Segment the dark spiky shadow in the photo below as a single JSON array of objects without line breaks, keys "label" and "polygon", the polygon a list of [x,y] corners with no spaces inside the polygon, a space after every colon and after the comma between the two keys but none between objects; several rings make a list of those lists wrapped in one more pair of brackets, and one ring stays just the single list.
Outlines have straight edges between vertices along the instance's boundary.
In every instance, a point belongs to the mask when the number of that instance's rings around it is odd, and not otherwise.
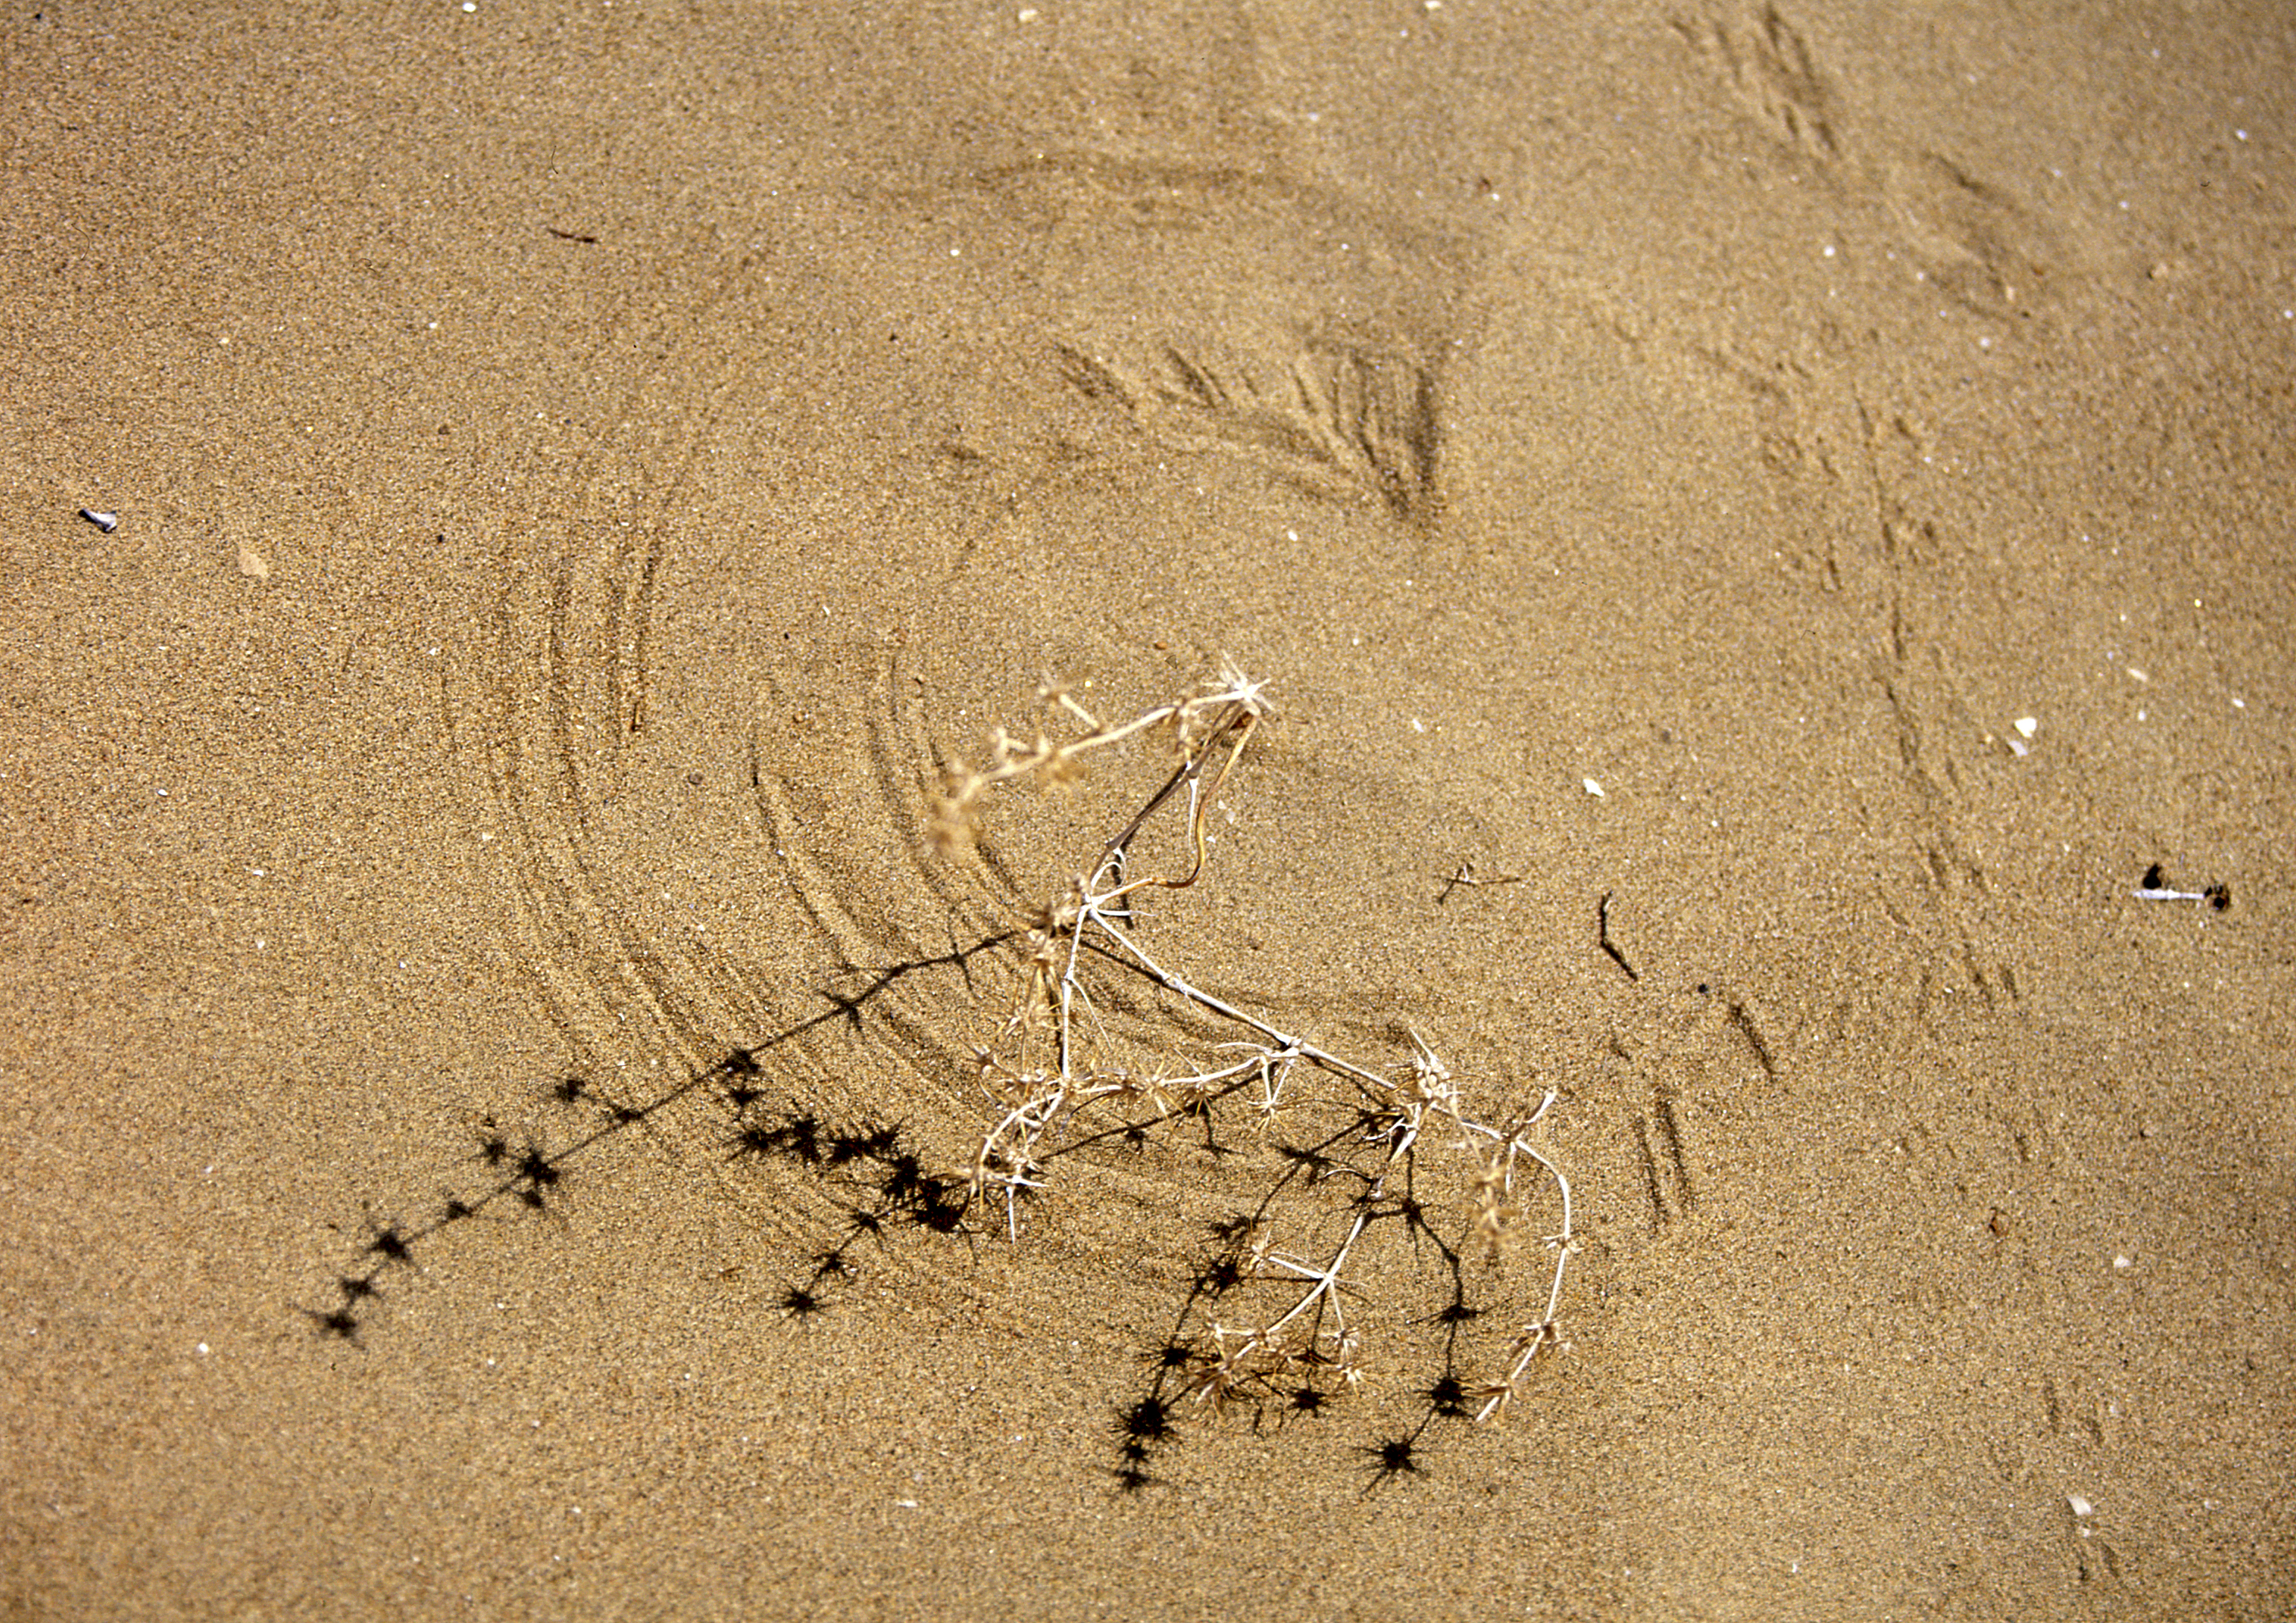
[{"label": "dark spiky shadow", "polygon": [[[912,975],[939,967],[966,967],[970,957],[1008,940],[1011,932],[996,932],[971,945],[871,971],[859,988],[832,996],[832,1008],[757,1043],[729,1047],[718,1062],[640,1102],[612,1097],[581,1067],[559,1072],[539,1089],[544,1115],[562,1125],[555,1135],[531,1127],[522,1134],[486,1117],[472,1157],[487,1184],[446,1193],[437,1217],[426,1223],[366,1221],[360,1273],[337,1278],[344,1300],[332,1308],[298,1307],[322,1336],[356,1342],[381,1305],[374,1278],[389,1268],[414,1268],[415,1248],[446,1231],[496,1210],[549,1215],[564,1198],[574,1162],[590,1160],[621,1135],[675,1107],[697,1105],[723,1112],[727,1160],[858,1178],[865,1197],[851,1204],[847,1244],[865,1235],[882,1242],[891,1219],[937,1235],[963,1233],[970,1196],[964,1182],[931,1172],[897,1127],[865,1121],[835,1125],[791,1099],[775,1107],[768,1060],[771,1051],[832,1020],[857,1019],[875,999]],[[852,1274],[844,1244],[819,1256],[812,1282],[791,1290],[811,1304],[786,1296],[778,1306],[793,1318],[812,1317],[828,1305],[829,1288]],[[565,1137],[567,1111],[589,1111],[591,1124]]]},{"label": "dark spiky shadow", "polygon": [[[1099,1168],[1126,1185],[1221,1193],[1208,1234],[1164,1214],[1136,1270],[1163,1269],[1169,1307],[1139,1328],[1144,1352],[1128,1390],[1110,1402],[1103,1469],[1122,1496],[1151,1487],[1187,1428],[1247,1425],[1270,1447],[1349,1447],[1367,1466],[1366,1495],[1425,1471],[1433,1443],[1457,1447],[1480,1400],[1508,1398],[1542,1341],[1521,1339],[1499,1369],[1484,1319],[1521,1325],[1519,1283],[1496,1268],[1501,1238],[1518,1232],[1517,1157],[1562,1177],[1516,1127],[1472,1119],[1441,1062],[1414,1035],[1411,1070],[1364,1069],[1188,984],[1148,955],[1166,951],[1153,895],[1126,880],[1134,837],[1160,807],[1186,807],[1198,868],[1209,843],[1201,812],[1227,777],[1205,769],[1223,741],[1231,766],[1261,712],[1247,695],[1205,733],[1175,723],[1183,759],[1074,894],[1107,939],[1044,914],[1037,939],[1065,941],[1056,1071],[1048,1065],[1027,1004],[1005,1028],[1012,1049],[980,1052],[982,1081],[1026,1131],[993,1130],[955,1168],[900,1126],[843,1118],[835,1086],[785,1045],[824,1026],[914,1037],[900,1013],[880,1020],[882,995],[927,968],[961,968],[1013,931],[882,969],[845,968],[807,1017],[771,1035],[747,1034],[713,1062],[646,1095],[616,1096],[622,1070],[583,1055],[529,1089],[520,1112],[484,1118],[463,1180],[430,1220],[367,1221],[355,1263],[333,1275],[334,1306],[297,1307],[320,1337],[365,1347],[392,1299],[418,1280],[468,1250],[432,1242],[472,1218],[578,1216],[569,1196],[611,1176],[611,1146],[668,1139],[650,1125],[676,1111],[687,1142],[710,1143],[711,1176],[819,1225],[778,1259],[754,1306],[760,1317],[802,1328],[838,1310],[886,1257],[932,1255],[1062,1219],[1056,1161]],[[1373,1435],[1341,1414],[1363,1382],[1365,1303],[1384,1314],[1378,1387],[1416,1395],[1417,1424]],[[1225,1056],[1166,1071],[1105,1053],[1134,1041],[1129,1022],[1171,1021],[1174,1048]],[[1071,1063],[1070,994],[1108,1021],[1103,1052]],[[1548,1306],[1560,1293],[1570,1228],[1568,1191]],[[1193,872],[1139,881],[1176,890],[1195,883]],[[1499,1191],[1463,1211],[1456,1190]],[[1452,1161],[1422,1159],[1440,1135]]]},{"label": "dark spiky shadow", "polygon": [[1366,1495],[1401,1477],[1421,1475],[1423,1471],[1418,1454],[1417,1435],[1406,1433],[1386,1438],[1373,1445],[1357,1449],[1368,1464],[1370,1476],[1365,1489]]}]

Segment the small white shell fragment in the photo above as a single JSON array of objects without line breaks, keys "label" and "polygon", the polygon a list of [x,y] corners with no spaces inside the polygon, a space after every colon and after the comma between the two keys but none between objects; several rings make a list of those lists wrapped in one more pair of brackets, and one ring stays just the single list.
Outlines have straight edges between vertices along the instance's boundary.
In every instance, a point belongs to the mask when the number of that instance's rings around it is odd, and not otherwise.
[{"label": "small white shell fragment", "polygon": [[2018,733],[2026,740],[2031,740],[2038,732],[2038,718],[2029,716],[2017,718],[2013,725]]},{"label": "small white shell fragment", "polygon": [[110,534],[116,530],[119,522],[119,515],[115,512],[99,511],[83,507],[78,510],[78,516],[97,528],[104,533]]},{"label": "small white shell fragment", "polygon": [[1590,776],[1582,780],[1586,792],[1595,797],[1603,797],[1604,792],[1598,782]]},{"label": "small white shell fragment", "polygon": [[2133,1266],[2133,1259],[2126,1254],[2117,1254],[2113,1259],[2113,1267],[2117,1270],[2128,1270]]},{"label": "small white shell fragment", "polygon": [[2068,1503],[2072,1513],[2078,1518],[2087,1518],[2095,1514],[2095,1506],[2079,1494],[2067,1494]]}]

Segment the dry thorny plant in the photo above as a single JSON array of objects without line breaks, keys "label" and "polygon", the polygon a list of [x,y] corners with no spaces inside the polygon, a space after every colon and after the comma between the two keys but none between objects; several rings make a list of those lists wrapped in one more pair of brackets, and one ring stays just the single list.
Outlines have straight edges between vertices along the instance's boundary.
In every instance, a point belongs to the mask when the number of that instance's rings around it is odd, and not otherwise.
[{"label": "dry thorny plant", "polygon": [[[825,1312],[865,1248],[899,1227],[954,1235],[992,1223],[1017,1239],[1023,1209],[1063,1159],[1183,1132],[1250,1173],[1243,1196],[1216,1220],[1143,1391],[1117,1409],[1120,1486],[1146,1486],[1152,1455],[1189,1410],[1311,1414],[1367,1381],[1366,1305],[1398,1307],[1399,1274],[1434,1256],[1440,1303],[1416,1321],[1440,1338],[1439,1371],[1422,1387],[1419,1422],[1368,1449],[1375,1483],[1418,1469],[1418,1445],[1437,1418],[1494,1421],[1514,1402],[1540,1353],[1563,1345],[1555,1322],[1574,1237],[1569,1183],[1531,1137],[1556,1097],[1502,1125],[1478,1113],[1447,1066],[1418,1035],[1391,1072],[1350,1061],[1194,983],[1173,968],[1140,912],[1152,892],[1185,893],[1200,881],[1214,840],[1207,818],[1269,713],[1263,685],[1228,668],[1202,693],[1105,725],[1072,693],[1047,684],[1050,729],[1024,741],[996,733],[984,767],[950,769],[935,815],[936,840],[952,849],[972,838],[985,799],[1002,785],[1070,782],[1085,757],[1164,736],[1176,758],[1167,775],[1079,874],[1022,928],[936,956],[877,968],[862,993],[827,993],[832,1008],[729,1051],[711,1066],[646,1098],[628,1097],[582,1070],[547,1085],[545,1109],[579,1114],[513,1135],[489,1117],[476,1147],[481,1183],[414,1219],[367,1217],[356,1264],[334,1275],[335,1300],[300,1310],[324,1336],[360,1346],[395,1274],[411,1273],[435,1242],[499,1210],[557,1211],[577,1166],[686,1102],[713,1101],[732,1124],[722,1140],[728,1162],[800,1167],[837,1184],[850,1225],[775,1302],[794,1321]],[[978,1059],[991,1109],[968,1168],[932,1168],[900,1125],[829,1117],[806,1101],[780,1057],[808,1030],[847,1019],[887,988],[1016,939],[1024,943],[1017,996]],[[1544,1232],[1531,1213],[1548,1180],[1560,1222]],[[1217,1135],[1240,1120],[1252,1148],[1245,1154]],[[1487,1337],[1473,1326],[1495,1315],[1501,1328]],[[1448,1180],[1449,1203],[1426,1191]]]},{"label": "dry thorny plant", "polygon": [[[972,840],[990,791],[1012,783],[1066,784],[1086,756],[1162,735],[1177,758],[1160,785],[1029,923],[1018,997],[977,1061],[992,1113],[969,1168],[969,1205],[997,1212],[1009,1236],[1062,1158],[1097,1145],[1141,1144],[1155,1127],[1199,1122],[1210,1145],[1217,1125],[1241,1119],[1274,1169],[1247,1209],[1212,1225],[1217,1250],[1197,1273],[1147,1393],[1119,1414],[1125,1487],[1144,1485],[1149,1452],[1187,1407],[1311,1412],[1364,1382],[1368,1365],[1362,1304],[1380,1299],[1364,1257],[1373,1231],[1398,1233],[1436,1253],[1446,1280],[1441,1375],[1419,1392],[1428,1405],[1419,1426],[1370,1450],[1377,1480],[1414,1469],[1414,1445],[1437,1414],[1494,1421],[1517,1399],[1534,1360],[1562,1343],[1556,1319],[1574,1237],[1570,1184],[1530,1136],[1556,1099],[1551,1089],[1529,1114],[1505,1124],[1479,1115],[1449,1069],[1414,1031],[1403,1062],[1385,1071],[1344,1057],[1194,983],[1145,944],[1137,906],[1152,892],[1185,892],[1202,877],[1212,841],[1207,817],[1270,712],[1264,686],[1229,666],[1201,692],[1111,725],[1099,720],[1072,690],[1047,681],[1040,690],[1048,724],[1026,740],[996,730],[985,766],[947,769],[932,832],[945,851]],[[1111,1013],[1116,1001],[1136,1007],[1142,980],[1198,1012],[1192,1024],[1230,1033],[1186,1054],[1144,1059]],[[1466,1325],[1495,1309],[1470,1277],[1496,1278],[1508,1327],[1504,1353],[1477,1376],[1467,1373]],[[1549,1182],[1560,1222],[1544,1233],[1533,1220],[1533,1196]],[[1144,849],[1159,829],[1177,857],[1144,873]],[[1457,1197],[1448,1212],[1422,1190],[1447,1177]],[[1317,1122],[1305,1144],[1276,1137],[1277,1125]]]}]

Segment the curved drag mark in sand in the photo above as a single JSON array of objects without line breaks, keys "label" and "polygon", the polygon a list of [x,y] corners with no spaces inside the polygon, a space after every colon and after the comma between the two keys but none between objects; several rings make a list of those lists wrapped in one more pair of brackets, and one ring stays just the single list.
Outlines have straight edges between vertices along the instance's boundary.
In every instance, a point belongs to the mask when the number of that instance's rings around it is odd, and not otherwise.
[{"label": "curved drag mark in sand", "polygon": [[[947,470],[913,394],[947,381],[936,373],[878,374],[802,325],[783,283],[743,259],[624,324],[591,365],[613,384],[567,422],[545,421],[512,466],[495,562],[483,667],[449,703],[481,799],[472,821],[499,833],[520,918],[505,930],[563,1035],[570,1062],[616,1103],[644,1108],[707,1074],[734,1048],[755,1049],[775,1097],[838,1127],[899,1123],[932,1169],[963,1169],[983,1126],[976,1045],[1010,1013],[1022,960],[1012,936],[1115,825],[1024,804],[1004,807],[979,847],[951,857],[928,840],[931,796],[950,760],[978,755],[990,721],[1027,725],[1033,663],[1113,670],[1103,703],[1113,709],[1187,691],[1204,669],[1136,680],[1137,650],[1075,639],[1130,588],[1050,547],[1024,562],[949,544],[944,515],[873,535],[832,496],[785,504],[773,482],[882,480],[881,500],[946,501]],[[1103,413],[1099,471],[1111,480],[1157,455],[1229,458],[1412,543],[1436,513],[1432,375],[1389,341],[1316,336],[1313,314],[1287,324],[1259,309],[1229,337],[1192,338],[1185,389],[1154,369],[1181,365],[1177,338],[1140,373],[1112,348],[1099,365],[1118,398],[1090,398],[1058,336],[1096,331],[1097,319],[1034,321],[1007,334],[988,436],[1002,476],[1056,498],[1079,463],[1029,436],[1044,414]],[[1153,1214],[1152,1247],[1179,1277],[1193,1265],[1199,1217],[1247,1197],[1256,1176],[1172,1133],[1152,1148],[1088,1150],[1064,1177],[1064,1204],[1099,1230],[1120,1210]],[[734,1125],[712,1082],[640,1124],[779,1241],[812,1249],[836,1228],[835,1192],[804,1172],[728,1159]],[[840,466],[850,441],[791,426],[780,367],[895,396],[871,430],[895,444],[882,471]],[[1111,997],[1106,1018],[1137,1053],[1199,1047],[1222,1035],[1168,1000],[1141,991]],[[1357,1028],[1395,1013],[1367,988],[1321,999],[1285,985],[1259,1007],[1308,1006]],[[1233,568],[1210,542],[1187,565],[1208,626],[1234,611]],[[1041,647],[1002,598],[1016,589],[1073,607],[1065,645]],[[1087,1248],[1103,1285],[1137,1288],[1138,1233]],[[1110,814],[1141,785],[1140,762],[1125,762],[1085,793]],[[980,360],[961,349],[929,365],[970,372]],[[899,1266],[934,1266],[927,1246]]]},{"label": "curved drag mark in sand", "polygon": [[[488,668],[455,720],[482,761],[486,793],[509,841],[533,967],[570,1046],[600,1070],[689,1073],[820,1010],[819,993],[668,939],[651,921],[674,875],[636,871],[640,851],[676,863],[671,812],[675,754],[711,725],[749,711],[745,791],[756,815],[752,868],[767,888],[779,869],[815,939],[818,979],[859,979],[1006,930],[1049,878],[996,873],[993,849],[964,881],[922,845],[927,794],[950,754],[976,749],[988,717],[978,711],[935,736],[931,685],[965,659],[936,600],[954,586],[973,597],[972,635],[1004,637],[1000,662],[1053,660],[1021,624],[990,625],[996,572],[913,534],[918,555],[864,573],[889,589],[893,634],[871,649],[799,646],[768,659],[664,630],[672,577],[734,565],[710,521],[738,504],[695,471],[733,459],[742,441],[790,431],[758,417],[788,406],[766,373],[784,358],[819,365],[834,348],[752,257],[727,262],[682,292],[630,294],[623,324],[592,367],[613,384],[567,422],[542,426],[515,469],[496,557]],[[1241,291],[1192,260],[1146,349],[1106,311],[1056,291],[1053,308],[1004,331],[987,438],[1000,472],[1026,486],[1056,485],[1092,463],[1113,479],[1156,454],[1240,458],[1323,502],[1389,514],[1405,537],[1438,513],[1437,338],[1410,309],[1433,302],[1424,276],[1389,277],[1428,245],[1383,245],[1363,205],[1221,171],[1070,159],[1029,174],[982,176],[956,187],[957,207],[1031,208],[1056,216],[1047,237],[1074,260],[1078,225],[1153,201],[1159,242],[1235,235],[1258,253],[1257,282]],[[1303,303],[1286,280],[1284,231],[1371,243],[1365,299]],[[905,986],[883,997],[943,1077],[970,1046],[937,991],[915,1008]],[[759,575],[806,570],[805,552],[905,545],[840,531],[771,537]],[[882,426],[897,474],[927,472],[946,455],[899,414],[928,408],[895,398]],[[1029,440],[1043,416],[1081,410],[1106,433],[1097,450]],[[1113,583],[1072,576],[1056,558],[1033,584],[1089,602]],[[864,355],[853,414],[865,420],[870,396],[906,386]],[[1026,686],[983,684],[1005,717],[1021,719]],[[1210,549],[1201,570],[1220,610],[1225,561]],[[881,1107],[896,1115],[922,1102],[897,1089]],[[803,737],[775,733],[792,715],[814,718]],[[927,365],[978,372],[962,352]],[[839,586],[835,569],[815,565],[825,590]],[[718,793],[725,761],[702,762]],[[879,312],[887,326],[917,311]]]},{"label": "curved drag mark in sand", "polygon": [[[821,1202],[760,1193],[756,1178],[729,1169],[734,1122],[710,1075],[734,1049],[773,1045],[773,1073],[798,1108],[825,1094],[843,1121],[899,1119],[906,1099],[838,1100],[833,1078],[852,1067],[835,1035],[821,1029],[832,958],[808,963],[797,980],[767,969],[740,930],[710,935],[705,915],[730,872],[770,890],[771,840],[726,840],[727,809],[742,792],[732,761],[710,756],[701,715],[721,684],[693,680],[726,651],[664,645],[664,579],[693,560],[695,463],[722,430],[721,402],[742,385],[751,362],[729,340],[758,320],[755,265],[749,258],[716,266],[698,291],[640,321],[634,293],[611,348],[588,357],[600,376],[619,378],[604,402],[540,429],[512,467],[484,622],[484,662],[450,702],[450,722],[483,795],[472,824],[499,833],[520,918],[504,922],[505,947],[529,974],[565,1044],[569,1065],[617,1104],[646,1110],[645,1133],[704,1168],[764,1225],[794,1241],[818,1238]],[[708,874],[686,858],[697,844],[716,844],[726,865]]]},{"label": "curved drag mark in sand", "polygon": [[[630,916],[626,894],[635,876],[616,872],[596,840],[601,807],[629,786],[629,750],[648,727],[655,594],[669,539],[666,510],[676,501],[709,392],[689,389],[692,348],[643,369],[603,414],[603,431],[576,430],[573,446],[534,445],[497,551],[490,667],[469,721],[483,740],[487,787],[511,840],[519,898],[544,952],[533,969],[543,977],[569,1042],[595,1060],[614,1038],[693,1068],[710,1062],[709,1017]],[[630,348],[649,350],[678,334],[661,329],[632,336]],[[517,510],[548,492],[546,510]]]}]

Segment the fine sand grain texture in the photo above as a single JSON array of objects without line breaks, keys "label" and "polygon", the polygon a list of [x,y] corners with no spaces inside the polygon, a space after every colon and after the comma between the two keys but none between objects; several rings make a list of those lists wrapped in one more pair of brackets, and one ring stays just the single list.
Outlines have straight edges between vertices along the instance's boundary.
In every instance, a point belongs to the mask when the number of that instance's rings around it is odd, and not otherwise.
[{"label": "fine sand grain texture", "polygon": [[[0,14],[6,1044],[0,1070],[0,1611],[41,1618],[2281,1618],[2296,1607],[2296,985],[2291,485],[2296,483],[2296,33],[2284,5],[1513,4],[561,5],[135,8],[43,0]],[[1168,726],[988,784],[935,836],[962,778],[1208,691],[1227,665],[1266,689]],[[1180,781],[1117,869],[1095,865],[1177,766]]]}]

